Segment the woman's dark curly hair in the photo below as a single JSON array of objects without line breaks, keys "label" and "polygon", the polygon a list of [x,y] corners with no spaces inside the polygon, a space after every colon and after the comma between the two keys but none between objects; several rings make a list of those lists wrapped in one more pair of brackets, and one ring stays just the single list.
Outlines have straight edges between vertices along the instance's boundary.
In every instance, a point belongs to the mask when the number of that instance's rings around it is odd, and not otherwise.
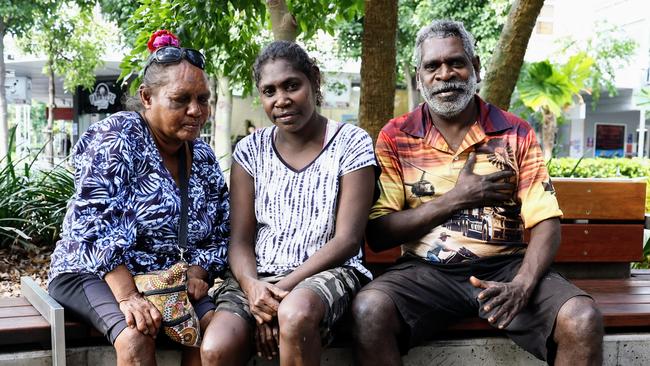
[{"label": "woman's dark curly hair", "polygon": [[265,47],[257,57],[253,66],[253,75],[256,87],[259,87],[259,83],[261,78],[261,69],[267,62],[282,59],[287,61],[296,71],[300,71],[307,77],[311,84],[312,89],[315,94],[317,106],[321,106],[323,98],[320,88],[321,84],[321,75],[320,70],[316,64],[315,60],[309,57],[307,53],[298,45],[292,42],[286,41],[274,41]]}]

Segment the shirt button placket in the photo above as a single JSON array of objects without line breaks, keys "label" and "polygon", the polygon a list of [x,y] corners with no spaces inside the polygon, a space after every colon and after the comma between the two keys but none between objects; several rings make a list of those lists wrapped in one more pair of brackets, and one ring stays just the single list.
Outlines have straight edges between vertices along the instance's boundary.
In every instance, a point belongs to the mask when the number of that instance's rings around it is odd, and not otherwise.
[{"label": "shirt button placket", "polygon": [[459,154],[453,156],[451,160],[450,167],[450,172],[457,171],[461,170],[463,165],[461,163],[460,158],[461,153],[457,153]]}]

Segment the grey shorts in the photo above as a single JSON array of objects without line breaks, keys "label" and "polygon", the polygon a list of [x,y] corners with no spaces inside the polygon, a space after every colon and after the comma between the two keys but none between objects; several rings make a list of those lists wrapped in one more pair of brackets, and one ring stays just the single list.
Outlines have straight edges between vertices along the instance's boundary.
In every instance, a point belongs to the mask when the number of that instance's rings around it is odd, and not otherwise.
[{"label": "grey shorts", "polygon": [[[92,326],[102,333],[113,344],[118,336],[127,326],[126,320],[111,290],[105,280],[94,274],[82,273],[61,273],[50,282],[48,290],[49,294],[65,308],[66,316],[70,315]],[[214,310],[214,305],[206,295],[201,299],[192,304],[200,320],[209,310]],[[161,330],[160,334],[165,334]]]},{"label": "grey shorts", "polygon": [[[388,271],[371,282],[360,291],[377,290],[388,295],[393,301],[409,331],[408,336],[403,338],[399,348],[405,354],[409,348],[435,335],[437,331],[459,319],[478,316],[487,319],[490,315],[483,312],[477,296],[482,290],[474,287],[468,282],[471,275],[483,280],[508,282],[515,276],[522,262],[523,256],[500,256],[461,263],[451,264],[431,264],[417,258],[402,258],[399,263],[391,267]],[[527,305],[512,321],[504,331],[517,344],[538,358],[544,360],[554,360],[556,348],[552,335],[558,311],[566,301],[575,296],[589,296],[557,273],[550,270],[540,281]]]},{"label": "grey shorts", "polygon": [[[294,289],[304,288],[315,292],[321,299],[325,305],[326,311],[320,325],[321,338],[325,346],[332,341],[332,327],[347,311],[354,297],[367,279],[353,268],[344,266],[324,271],[307,278],[300,282]],[[217,311],[227,311],[237,314],[248,322],[252,329],[255,325],[255,321],[248,305],[248,301],[239,284],[229,270],[220,284],[212,289],[210,293],[214,299]],[[276,283],[285,276],[272,275],[274,276],[260,276],[260,280]]]}]

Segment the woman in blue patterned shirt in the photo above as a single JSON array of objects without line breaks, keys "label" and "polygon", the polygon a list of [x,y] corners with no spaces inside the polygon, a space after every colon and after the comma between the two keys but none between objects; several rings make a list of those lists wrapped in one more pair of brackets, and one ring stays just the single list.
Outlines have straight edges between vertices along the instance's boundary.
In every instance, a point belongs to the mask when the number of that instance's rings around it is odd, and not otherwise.
[{"label": "woman in blue patterned shirt", "polygon": [[[189,296],[205,330],[214,312],[214,304],[207,295],[208,283],[224,270],[229,232],[229,205],[227,188],[216,159],[210,147],[199,139],[199,132],[209,116],[208,100],[210,96],[202,54],[195,50],[180,48],[178,40],[167,31],[158,31],[151,38],[154,52],[148,60],[139,90],[140,112],[120,112],[92,125],[74,147],[72,161],[75,168],[75,192],[69,204],[59,241],[52,256],[49,293],[70,312],[91,324],[107,336],[117,351],[118,364],[155,364],[155,340],[161,321],[161,313],[137,291],[132,275],[165,269],[179,261],[178,235],[180,212],[179,180],[181,163],[179,151],[187,148],[188,206],[187,250],[183,256],[190,266],[187,272]],[[198,349],[186,347],[183,364],[200,364]]]}]

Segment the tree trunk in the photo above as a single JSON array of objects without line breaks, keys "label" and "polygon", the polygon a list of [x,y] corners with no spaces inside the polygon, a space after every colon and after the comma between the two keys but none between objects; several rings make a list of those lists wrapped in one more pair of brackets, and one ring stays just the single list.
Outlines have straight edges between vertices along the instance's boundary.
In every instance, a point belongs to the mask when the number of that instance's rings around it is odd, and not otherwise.
[{"label": "tree trunk", "polygon": [[380,130],[394,115],[395,81],[396,51],[397,7],[397,1],[391,0],[365,0],[365,7],[364,30],[362,41],[361,88],[359,115],[360,126],[366,130],[375,141]]},{"label": "tree trunk", "polygon": [[216,150],[215,141],[216,126],[215,119],[218,99],[217,78],[212,76],[208,76],[208,82],[209,88],[211,95],[209,102],[210,110],[210,129],[209,133],[210,137],[210,145],[214,152]]},{"label": "tree trunk", "polygon": [[6,31],[4,22],[0,16],[0,162],[7,156],[9,150],[8,141],[8,127],[7,104],[5,84],[5,73],[4,50],[4,46],[3,39]]},{"label": "tree trunk", "polygon": [[529,39],[536,22],[537,17],[545,0],[516,0],[512,6],[487,71],[481,90],[481,96],[489,102],[505,110],[509,109],[511,96],[517,82]]},{"label": "tree trunk", "polygon": [[218,97],[214,121],[214,127],[213,144],[215,153],[219,161],[220,166],[226,178],[226,181],[229,182],[229,172],[231,164],[232,152],[230,132],[231,128],[232,112],[232,91],[229,78],[224,76],[217,77],[217,87]]},{"label": "tree trunk", "polygon": [[274,36],[274,40],[285,40],[295,42],[298,33],[296,19],[288,10],[287,5],[285,0],[266,0],[266,4],[270,15],[272,31]]},{"label": "tree trunk", "polygon": [[409,111],[413,110],[419,105],[420,101],[420,94],[418,89],[417,91],[417,85],[415,79],[415,75],[411,73],[409,62],[405,62],[403,66],[404,72],[404,77],[407,90],[408,106]]},{"label": "tree trunk", "polygon": [[543,119],[542,136],[542,144],[544,157],[545,161],[549,161],[553,155],[553,150],[557,128],[557,123],[556,116],[547,108],[543,107],[541,111]]},{"label": "tree trunk", "polygon": [[50,166],[54,166],[53,136],[54,110],[56,108],[55,101],[55,77],[53,69],[53,63],[52,56],[48,56],[47,64],[46,67],[48,71],[49,83],[48,93],[49,97],[48,106],[49,113],[48,114],[47,125],[44,132],[45,134],[45,153],[47,161]]}]

